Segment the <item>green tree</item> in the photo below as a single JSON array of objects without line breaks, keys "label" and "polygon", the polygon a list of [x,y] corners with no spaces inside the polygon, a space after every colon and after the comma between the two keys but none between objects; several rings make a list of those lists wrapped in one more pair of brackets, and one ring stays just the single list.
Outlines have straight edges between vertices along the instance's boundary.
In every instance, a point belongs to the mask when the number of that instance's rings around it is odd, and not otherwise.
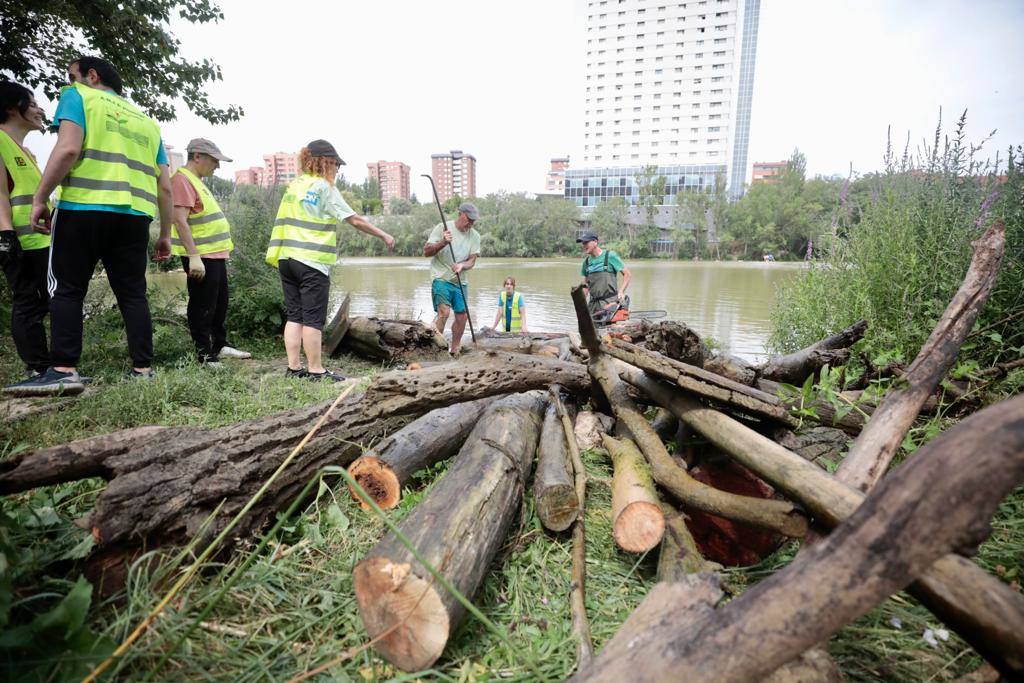
[{"label": "green tree", "polygon": [[224,19],[217,3],[210,0],[150,0],[146,2],[121,2],[114,0],[84,0],[77,2],[44,2],[40,0],[4,0],[0,6],[0,75],[43,90],[49,98],[56,98],[61,87],[67,84],[66,68],[74,58],[85,55],[99,55],[111,62],[121,75],[126,96],[157,120],[168,121],[176,117],[175,99],[182,98],[192,112],[211,123],[227,123],[243,116],[243,108],[233,105],[220,109],[210,104],[207,93],[209,84],[222,78],[219,66],[207,59],[189,60],[179,55],[180,43],[170,30],[171,14],[190,23],[204,24]]},{"label": "green tree", "polygon": [[627,218],[629,205],[624,197],[616,196],[604,200],[597,204],[590,216],[591,226],[604,242],[625,242],[628,238]]},{"label": "green tree", "polygon": [[374,199],[381,200],[381,193],[378,181],[371,178],[367,178],[362,185],[364,198],[369,199]]},{"label": "green tree", "polygon": [[400,197],[394,197],[390,200],[388,208],[391,215],[407,215],[412,212],[413,204],[407,199]]}]

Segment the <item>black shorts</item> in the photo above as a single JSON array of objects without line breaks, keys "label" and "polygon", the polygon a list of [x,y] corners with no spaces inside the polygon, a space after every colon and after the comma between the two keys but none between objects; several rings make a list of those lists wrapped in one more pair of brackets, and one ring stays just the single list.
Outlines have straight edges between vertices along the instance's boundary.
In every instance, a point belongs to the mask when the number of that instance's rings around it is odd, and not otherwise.
[{"label": "black shorts", "polygon": [[325,324],[329,295],[329,276],[299,261],[290,258],[279,260],[278,267],[284,294],[287,320],[304,326],[322,330]]}]

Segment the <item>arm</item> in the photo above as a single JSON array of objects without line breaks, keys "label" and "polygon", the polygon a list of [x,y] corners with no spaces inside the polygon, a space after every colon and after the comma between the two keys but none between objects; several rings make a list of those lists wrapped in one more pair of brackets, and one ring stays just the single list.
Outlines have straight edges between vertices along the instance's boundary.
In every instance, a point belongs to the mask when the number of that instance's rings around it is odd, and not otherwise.
[{"label": "arm", "polygon": [[624,296],[629,285],[631,281],[631,274],[628,268],[624,268],[621,272],[623,276],[623,283],[621,288],[619,292],[619,297],[620,299]]},{"label": "arm", "polygon": [[[171,244],[170,239],[171,225],[174,218],[174,210],[171,184],[168,165],[160,163],[157,187],[159,216],[160,224],[160,233],[154,249],[154,259],[158,261],[166,260],[170,255]],[[191,250],[195,250],[194,243]],[[191,232],[189,238],[191,242]]]},{"label": "arm", "polygon": [[0,159],[0,231],[13,231],[13,210],[10,201],[10,196],[7,187],[7,183],[8,175],[4,163]]},{"label": "arm", "polygon": [[206,274],[205,266],[194,242],[190,227],[187,222],[191,207],[175,205],[173,209],[173,221],[179,238],[187,253],[189,260],[188,277],[197,280],[202,280]]},{"label": "arm", "polygon": [[492,328],[496,330],[499,329],[498,325],[502,318],[504,312],[499,299],[499,303],[497,308],[497,312],[493,325],[492,323]]},{"label": "arm", "polygon": [[480,254],[471,254],[467,260],[453,265],[452,269],[454,272],[459,273],[469,270],[473,268],[479,255]]},{"label": "arm", "polygon": [[520,304],[521,332],[524,334],[529,334],[527,324],[526,308],[524,304]]},{"label": "arm", "polygon": [[67,119],[62,119],[60,123],[57,142],[48,160],[39,185],[33,197],[30,222],[34,228],[38,225],[41,219],[45,221],[50,215],[46,203],[55,189],[66,176],[76,161],[81,152],[84,136],[84,129]]},{"label": "arm", "polygon": [[423,253],[425,257],[432,257],[447,246],[451,239],[451,235],[450,230],[443,230],[440,241],[432,242],[428,241],[424,246]]},{"label": "arm", "polygon": [[394,244],[394,240],[392,236],[364,219],[363,217],[354,214],[345,219],[346,222],[359,231],[382,240],[387,246],[389,250],[393,248]]}]

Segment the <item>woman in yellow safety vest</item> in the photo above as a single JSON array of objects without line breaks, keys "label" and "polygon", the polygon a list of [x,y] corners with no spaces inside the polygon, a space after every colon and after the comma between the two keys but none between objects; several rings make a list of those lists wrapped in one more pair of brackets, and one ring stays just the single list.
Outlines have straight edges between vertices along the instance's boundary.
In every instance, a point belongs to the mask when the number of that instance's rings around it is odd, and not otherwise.
[{"label": "woman in yellow safety vest", "polygon": [[493,326],[497,331],[528,334],[526,319],[525,303],[521,294],[515,291],[516,282],[514,278],[510,276],[505,278],[503,291],[499,294],[498,309]]}]

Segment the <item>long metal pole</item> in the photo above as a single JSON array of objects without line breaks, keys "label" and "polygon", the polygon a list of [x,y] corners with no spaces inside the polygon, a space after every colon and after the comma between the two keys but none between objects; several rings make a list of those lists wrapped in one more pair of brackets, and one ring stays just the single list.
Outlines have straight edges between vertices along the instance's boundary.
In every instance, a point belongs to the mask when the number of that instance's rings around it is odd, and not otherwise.
[{"label": "long metal pole", "polygon": [[[476,342],[475,333],[469,309],[469,304],[461,278],[460,273],[456,270],[457,281],[466,307],[467,321],[469,325],[472,339],[475,344]],[[422,174],[422,177],[426,177],[430,182],[435,202],[440,214],[445,231],[449,230],[448,226],[436,189],[434,182],[431,176],[427,174]],[[449,240],[448,245],[452,259],[453,267],[456,262],[456,256],[451,242]]]}]

